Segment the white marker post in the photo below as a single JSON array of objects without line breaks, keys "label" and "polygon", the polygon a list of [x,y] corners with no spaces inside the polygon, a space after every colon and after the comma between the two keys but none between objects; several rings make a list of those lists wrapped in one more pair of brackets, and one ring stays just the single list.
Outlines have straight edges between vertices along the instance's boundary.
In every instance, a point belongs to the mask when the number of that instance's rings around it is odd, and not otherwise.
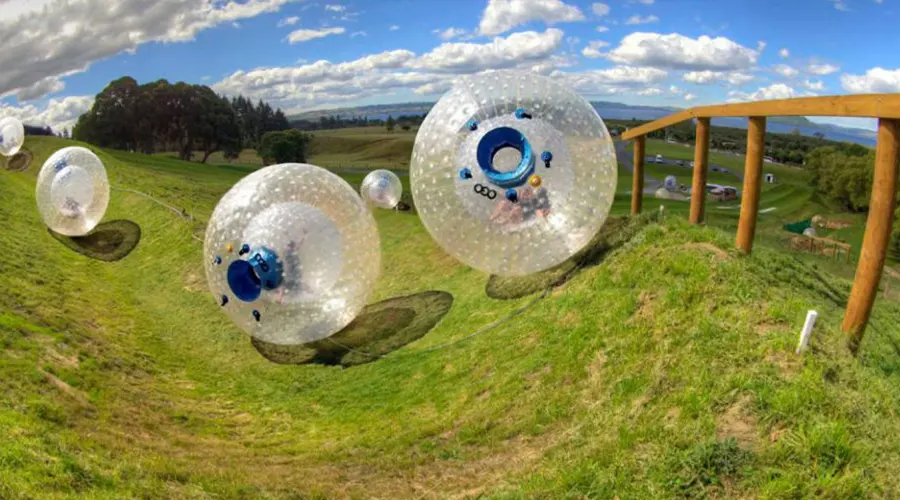
[{"label": "white marker post", "polygon": [[800,340],[796,352],[798,354],[802,354],[808,344],[814,326],[817,318],[817,312],[814,310],[810,310],[807,314],[805,322],[800,336]]}]

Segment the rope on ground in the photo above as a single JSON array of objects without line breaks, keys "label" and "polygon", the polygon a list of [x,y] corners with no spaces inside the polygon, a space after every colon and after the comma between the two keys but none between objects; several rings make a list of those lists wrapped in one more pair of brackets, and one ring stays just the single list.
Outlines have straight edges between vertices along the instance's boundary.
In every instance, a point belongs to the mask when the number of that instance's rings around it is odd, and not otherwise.
[{"label": "rope on ground", "polygon": [[[180,210],[158,199],[147,193],[127,188],[122,188],[110,186],[111,191],[112,190],[130,193],[144,197],[169,210],[187,221],[193,222],[193,215],[187,214],[185,210]],[[202,239],[192,232],[191,237],[198,242],[203,243]]]}]

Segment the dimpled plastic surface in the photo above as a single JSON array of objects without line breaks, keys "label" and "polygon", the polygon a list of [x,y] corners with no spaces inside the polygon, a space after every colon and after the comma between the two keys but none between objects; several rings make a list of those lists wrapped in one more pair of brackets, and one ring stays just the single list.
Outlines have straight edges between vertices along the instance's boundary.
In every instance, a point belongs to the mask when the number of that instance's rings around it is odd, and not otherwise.
[{"label": "dimpled plastic surface", "polygon": [[381,169],[370,172],[365,177],[361,185],[360,192],[364,200],[380,208],[391,209],[395,207],[400,200],[402,193],[402,185],[400,179],[392,172],[388,170]]},{"label": "dimpled plastic surface", "polygon": [[[527,72],[497,71],[461,79],[429,112],[416,137],[410,168],[413,199],[424,225],[432,236],[444,250],[469,266],[497,275],[520,276],[542,271],[563,262],[584,247],[604,224],[613,202],[617,179],[617,162],[611,137],[598,114],[584,98],[554,80]],[[498,126],[518,129],[529,142],[536,158],[534,172],[542,178],[538,188],[525,183],[515,188],[519,199],[515,203],[507,199],[505,189],[491,183],[478,163],[476,153],[480,138]],[[540,154],[547,151],[553,154],[549,169],[545,165]],[[514,113],[522,107],[532,118],[518,119]],[[465,167],[473,177],[468,179],[459,174]],[[474,119],[478,126],[473,132],[466,124]]]},{"label": "dimpled plastic surface", "polygon": [[105,168],[99,158],[91,150],[81,147],[68,147],[57,151],[46,160],[39,173],[36,188],[36,199],[39,212],[45,224],[56,233],[68,236],[82,236],[91,231],[103,218],[109,202],[109,184]]},{"label": "dimpled plastic surface", "polygon": [[[335,174],[316,166],[305,164],[279,164],[261,169],[243,178],[224,195],[215,209],[208,224],[204,245],[205,267],[209,288],[217,303],[225,296],[229,299],[222,308],[235,323],[255,338],[272,344],[295,345],[316,341],[334,334],[350,323],[368,302],[380,270],[380,240],[374,218],[351,186]],[[258,299],[244,303],[231,292],[226,275],[229,265],[237,259],[247,260],[261,247],[276,252],[283,267],[283,282],[273,290],[263,289]],[[240,251],[246,243],[250,253],[240,256]],[[253,310],[259,312],[259,322],[254,317]]]},{"label": "dimpled plastic surface", "polygon": [[12,156],[19,152],[24,143],[25,135],[24,127],[21,121],[13,117],[5,117],[0,120],[0,155],[7,156]]}]

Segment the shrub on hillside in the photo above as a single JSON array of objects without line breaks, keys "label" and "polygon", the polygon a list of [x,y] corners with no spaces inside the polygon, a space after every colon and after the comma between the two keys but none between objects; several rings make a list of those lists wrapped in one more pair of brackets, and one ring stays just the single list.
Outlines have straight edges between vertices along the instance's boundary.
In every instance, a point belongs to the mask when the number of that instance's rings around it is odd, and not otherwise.
[{"label": "shrub on hillside", "polygon": [[286,131],[268,132],[263,135],[259,145],[258,154],[262,158],[265,165],[293,162],[306,163],[308,149],[312,136],[295,129],[285,130]]}]

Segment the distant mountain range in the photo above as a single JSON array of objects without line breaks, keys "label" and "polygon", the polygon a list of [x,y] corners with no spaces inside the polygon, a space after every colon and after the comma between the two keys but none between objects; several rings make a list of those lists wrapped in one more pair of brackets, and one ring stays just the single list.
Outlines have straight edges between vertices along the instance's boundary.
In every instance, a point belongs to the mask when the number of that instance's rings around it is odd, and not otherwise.
[{"label": "distant mountain range", "polygon": [[[822,133],[827,139],[855,143],[871,147],[875,145],[876,133],[870,130],[815,123],[804,117],[774,117],[767,120],[767,131],[774,133],[791,133],[795,128],[803,135],[812,136],[816,133]],[[403,115],[420,115],[430,110],[434,102],[411,102],[403,103],[365,106],[312,111],[288,117],[292,120],[316,120],[324,116],[358,117],[363,116],[373,119],[385,119],[390,115],[396,117]],[[682,110],[672,107],[637,106],[605,101],[593,101],[592,104],[602,118],[614,120],[653,120]],[[712,126],[747,128],[747,118],[716,118],[712,120]]]}]

